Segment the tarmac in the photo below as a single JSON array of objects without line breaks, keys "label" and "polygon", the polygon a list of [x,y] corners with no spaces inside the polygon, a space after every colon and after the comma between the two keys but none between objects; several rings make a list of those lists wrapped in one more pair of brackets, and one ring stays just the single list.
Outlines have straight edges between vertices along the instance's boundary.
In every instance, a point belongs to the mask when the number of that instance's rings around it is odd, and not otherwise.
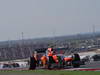
[{"label": "tarmac", "polygon": [[[68,68],[60,69],[50,69],[53,70],[61,70],[74,71],[100,71],[100,61],[97,61],[93,62],[89,62],[84,65],[81,65],[80,68],[66,67]],[[26,68],[8,68],[10,69],[6,68],[8,69],[0,69],[0,71],[11,71],[16,70],[21,71],[25,70],[23,71],[28,70],[30,69]],[[36,70],[42,69],[44,68],[38,68]],[[45,70],[46,69],[44,69],[44,70]]]}]

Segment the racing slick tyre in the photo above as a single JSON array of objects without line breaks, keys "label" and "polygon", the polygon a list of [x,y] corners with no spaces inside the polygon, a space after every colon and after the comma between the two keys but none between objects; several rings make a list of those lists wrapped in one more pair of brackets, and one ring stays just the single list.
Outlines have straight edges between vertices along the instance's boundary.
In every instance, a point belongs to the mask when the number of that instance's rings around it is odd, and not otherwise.
[{"label": "racing slick tyre", "polygon": [[74,69],[75,68],[79,68],[81,66],[78,64],[73,64]]}]

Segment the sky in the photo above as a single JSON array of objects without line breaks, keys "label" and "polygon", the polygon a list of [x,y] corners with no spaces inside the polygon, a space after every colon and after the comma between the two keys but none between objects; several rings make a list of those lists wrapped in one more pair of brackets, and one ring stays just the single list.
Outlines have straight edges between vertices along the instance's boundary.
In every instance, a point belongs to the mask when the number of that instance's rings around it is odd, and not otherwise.
[{"label": "sky", "polygon": [[22,34],[21,34],[23,31],[23,37],[26,39],[34,38],[47,37],[58,36],[67,35],[71,35],[75,34],[84,33],[92,32],[93,26],[94,24],[95,28],[95,31],[100,31],[100,0],[0,0],[0,41],[11,40],[18,40],[22,38]]}]

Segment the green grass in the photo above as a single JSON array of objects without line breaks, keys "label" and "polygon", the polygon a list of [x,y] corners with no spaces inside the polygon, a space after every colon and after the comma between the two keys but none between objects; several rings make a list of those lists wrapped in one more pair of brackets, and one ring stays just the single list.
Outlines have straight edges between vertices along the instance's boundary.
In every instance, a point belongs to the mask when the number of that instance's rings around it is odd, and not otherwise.
[{"label": "green grass", "polygon": [[0,75],[7,75],[5,74],[10,75],[100,75],[100,72],[98,71],[67,71],[55,70],[57,71],[50,70],[52,71],[48,70],[35,70],[33,71],[0,71]]}]

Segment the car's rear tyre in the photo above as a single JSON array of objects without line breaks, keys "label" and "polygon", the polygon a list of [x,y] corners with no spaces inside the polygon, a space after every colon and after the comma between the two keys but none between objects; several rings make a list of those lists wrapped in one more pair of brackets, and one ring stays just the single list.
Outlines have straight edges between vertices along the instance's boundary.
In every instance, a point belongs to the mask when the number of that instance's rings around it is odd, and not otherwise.
[{"label": "car's rear tyre", "polygon": [[74,69],[75,68],[79,68],[81,66],[78,64],[73,64]]}]

